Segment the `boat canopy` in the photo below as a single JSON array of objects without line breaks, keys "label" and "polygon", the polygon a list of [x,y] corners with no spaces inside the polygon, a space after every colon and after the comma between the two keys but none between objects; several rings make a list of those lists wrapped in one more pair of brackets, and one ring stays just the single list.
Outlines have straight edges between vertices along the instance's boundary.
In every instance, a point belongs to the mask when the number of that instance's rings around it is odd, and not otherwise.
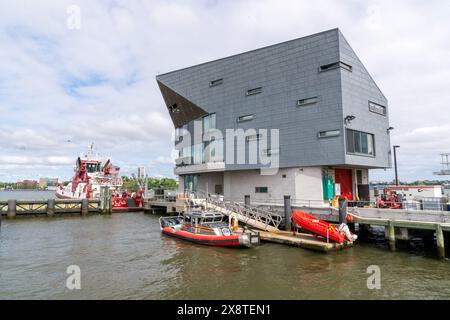
[{"label": "boat canopy", "polygon": [[187,212],[183,213],[185,220],[197,219],[201,223],[209,223],[220,222],[222,221],[224,216],[220,213],[215,211],[195,211],[191,212]]}]

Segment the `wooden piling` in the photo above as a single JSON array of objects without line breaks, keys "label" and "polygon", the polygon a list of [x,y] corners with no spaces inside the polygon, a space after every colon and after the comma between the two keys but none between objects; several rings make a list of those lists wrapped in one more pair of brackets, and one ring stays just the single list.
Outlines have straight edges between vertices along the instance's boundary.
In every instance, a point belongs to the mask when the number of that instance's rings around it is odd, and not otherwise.
[{"label": "wooden piling", "polygon": [[339,197],[338,201],[339,207],[339,224],[346,222],[345,219],[347,215],[347,199],[344,197]]},{"label": "wooden piling", "polygon": [[15,199],[11,199],[9,200],[8,201],[8,207],[7,216],[8,218],[12,218],[16,217],[16,201]]},{"label": "wooden piling", "polygon": [[112,191],[108,188],[106,188],[105,193],[105,213],[107,214],[111,214],[112,212]]},{"label": "wooden piling", "polygon": [[388,232],[389,246],[391,251],[396,251],[396,242],[395,233],[395,229],[394,225],[392,221],[389,221],[388,226]]},{"label": "wooden piling", "polygon": [[107,203],[106,198],[107,187],[102,186],[100,189],[100,210],[102,214],[107,214]]},{"label": "wooden piling", "polygon": [[47,206],[47,216],[54,216],[55,212],[55,199],[48,199]]},{"label": "wooden piling", "polygon": [[287,231],[291,231],[292,223],[292,214],[291,203],[291,199],[290,195],[286,195],[285,197],[284,195],[284,207],[285,225],[285,230]]},{"label": "wooden piling", "polygon": [[89,206],[89,200],[87,199],[82,199],[81,206],[81,215],[83,216],[88,214]]},{"label": "wooden piling", "polygon": [[445,259],[445,247],[444,236],[442,228],[440,224],[437,224],[436,227],[436,237],[437,249],[438,257],[441,259]]}]

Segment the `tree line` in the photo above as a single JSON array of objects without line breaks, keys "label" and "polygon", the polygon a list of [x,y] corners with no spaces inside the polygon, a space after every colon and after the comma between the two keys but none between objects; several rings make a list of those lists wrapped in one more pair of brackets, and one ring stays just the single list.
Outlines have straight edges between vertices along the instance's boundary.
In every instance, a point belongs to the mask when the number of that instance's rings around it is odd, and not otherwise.
[{"label": "tree line", "polygon": [[[168,190],[177,190],[177,180],[170,178],[148,178],[148,189],[151,190],[161,189]],[[132,178],[126,176],[122,176],[123,183],[122,190],[127,190],[130,192],[134,192],[138,190],[138,185],[137,181]],[[18,184],[13,182],[0,182],[0,189],[18,189]],[[39,189],[39,185],[35,186],[21,185],[19,189]],[[62,184],[67,185],[70,181],[66,181]]]}]

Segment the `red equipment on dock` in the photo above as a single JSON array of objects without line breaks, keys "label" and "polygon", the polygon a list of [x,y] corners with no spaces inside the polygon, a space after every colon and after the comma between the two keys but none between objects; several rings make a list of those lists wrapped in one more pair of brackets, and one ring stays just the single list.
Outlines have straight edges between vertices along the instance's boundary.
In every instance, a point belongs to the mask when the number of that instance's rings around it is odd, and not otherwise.
[{"label": "red equipment on dock", "polygon": [[332,240],[338,243],[342,243],[346,241],[346,237],[340,233],[337,227],[331,224],[298,210],[293,211],[292,218],[295,223],[302,228],[311,232]]}]

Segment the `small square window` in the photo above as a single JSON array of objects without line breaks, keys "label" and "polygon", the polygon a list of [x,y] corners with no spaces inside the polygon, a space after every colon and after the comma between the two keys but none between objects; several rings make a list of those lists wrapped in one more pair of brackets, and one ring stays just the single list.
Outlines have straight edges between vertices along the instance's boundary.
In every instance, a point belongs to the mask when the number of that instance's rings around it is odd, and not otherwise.
[{"label": "small square window", "polygon": [[255,187],[255,193],[268,193],[268,187]]},{"label": "small square window", "polygon": [[322,131],[318,133],[318,138],[325,138],[336,137],[340,135],[340,130],[331,130],[327,131]]},{"label": "small square window", "polygon": [[282,178],[287,178],[287,176],[288,175],[284,174],[283,173]]},{"label": "small square window", "polygon": [[259,88],[254,88],[249,90],[246,92],[246,96],[248,96],[258,94],[262,92],[262,87],[257,87]]},{"label": "small square window", "polygon": [[256,135],[252,135],[246,136],[246,140],[247,142],[254,141],[259,141],[262,136],[262,134],[254,134]]},{"label": "small square window", "polygon": [[352,72],[352,66],[343,62],[339,61],[337,62],[325,65],[320,66],[319,68],[319,72],[322,72],[331,70],[339,68],[342,68],[348,71]]},{"label": "small square window", "polygon": [[241,116],[237,118],[237,122],[239,123],[253,120],[254,116],[252,113],[251,115],[247,115]]},{"label": "small square window", "polygon": [[376,103],[369,101],[369,111],[385,116],[386,116],[386,107]]},{"label": "small square window", "polygon": [[297,106],[303,106],[317,103],[318,101],[318,97],[312,97],[303,99],[297,101]]},{"label": "small square window", "polygon": [[272,149],[268,148],[270,149],[263,149],[262,152],[263,155],[266,156],[278,155],[279,153],[279,149]]},{"label": "small square window", "polygon": [[217,86],[223,84],[223,78],[219,78],[221,79],[218,79],[210,81],[209,86],[212,87]]}]

